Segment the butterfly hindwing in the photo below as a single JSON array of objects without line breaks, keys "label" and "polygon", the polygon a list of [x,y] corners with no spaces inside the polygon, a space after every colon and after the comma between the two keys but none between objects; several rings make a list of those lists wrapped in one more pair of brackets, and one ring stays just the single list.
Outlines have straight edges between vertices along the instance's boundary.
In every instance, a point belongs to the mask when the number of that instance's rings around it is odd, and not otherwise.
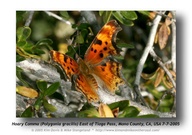
[{"label": "butterfly hindwing", "polygon": [[110,61],[106,61],[108,62],[102,64],[95,67],[94,68],[94,74],[98,76],[105,84],[108,90],[112,92],[113,92],[118,89],[117,88],[119,85],[124,83],[125,82],[121,79],[120,74],[121,65],[118,63],[114,61],[108,60]]},{"label": "butterfly hindwing", "polygon": [[99,98],[96,91],[97,91],[98,87],[97,83],[95,79],[92,75],[87,75],[79,74],[75,80],[76,88],[78,90],[84,93],[88,100],[88,101],[92,102],[96,102],[100,99]]}]

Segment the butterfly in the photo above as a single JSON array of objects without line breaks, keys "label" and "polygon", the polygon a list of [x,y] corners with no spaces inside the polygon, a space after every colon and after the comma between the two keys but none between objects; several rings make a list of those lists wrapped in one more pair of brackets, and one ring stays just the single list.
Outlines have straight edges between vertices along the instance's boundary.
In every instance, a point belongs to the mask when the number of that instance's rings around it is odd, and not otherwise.
[{"label": "butterfly", "polygon": [[120,76],[121,64],[117,62],[111,58],[112,56],[119,55],[119,51],[116,45],[115,46],[116,37],[117,33],[121,30],[121,28],[118,23],[114,20],[111,20],[103,26],[96,36],[87,50],[85,54],[83,59],[79,57],[76,62],[73,58],[69,56],[53,50],[50,51],[51,59],[62,67],[62,68],[65,72],[68,79],[73,80],[75,85],[75,88],[84,94],[87,98],[89,102],[97,102],[99,101],[99,97],[97,93],[97,91],[100,86],[100,84],[102,84],[101,86],[113,93],[116,91],[119,85],[124,83],[123,79]]}]

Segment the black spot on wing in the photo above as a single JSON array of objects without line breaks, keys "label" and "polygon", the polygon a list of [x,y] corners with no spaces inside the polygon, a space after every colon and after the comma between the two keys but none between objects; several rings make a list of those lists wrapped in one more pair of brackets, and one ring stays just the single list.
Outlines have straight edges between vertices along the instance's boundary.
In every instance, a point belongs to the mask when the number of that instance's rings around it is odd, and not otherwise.
[{"label": "black spot on wing", "polygon": [[94,52],[95,53],[98,51],[95,49]]},{"label": "black spot on wing", "polygon": [[74,73],[76,71],[72,68],[71,68]]},{"label": "black spot on wing", "polygon": [[95,38],[93,42],[95,44],[102,45],[102,41],[96,38]]},{"label": "black spot on wing", "polygon": [[104,47],[103,50],[106,51],[107,51],[107,47]]},{"label": "black spot on wing", "polygon": [[101,69],[104,73],[105,69],[105,68],[101,67]]},{"label": "black spot on wing", "polygon": [[67,62],[68,57],[66,55],[64,58],[64,62]]},{"label": "black spot on wing", "polygon": [[101,53],[99,54],[100,58],[103,58],[104,57],[103,53]]}]

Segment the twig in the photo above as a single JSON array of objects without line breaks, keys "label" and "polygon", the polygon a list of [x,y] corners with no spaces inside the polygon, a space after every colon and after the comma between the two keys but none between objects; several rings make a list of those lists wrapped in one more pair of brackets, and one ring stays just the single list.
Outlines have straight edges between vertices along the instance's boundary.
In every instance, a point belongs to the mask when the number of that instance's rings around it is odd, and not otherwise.
[{"label": "twig", "polygon": [[172,112],[176,112],[176,92],[175,92],[172,90],[174,93],[173,92],[174,99],[174,103],[172,108]]},{"label": "twig", "polygon": [[[140,89],[139,87],[141,74],[143,69],[144,64],[153,45],[156,33],[158,26],[159,23],[162,17],[163,16],[157,15],[153,22],[153,25],[151,29],[147,45],[146,46],[142,56],[137,67],[136,78],[134,84],[135,85],[134,89],[137,94],[142,95],[138,93],[140,93]],[[141,96],[141,100],[143,101],[143,99]],[[144,104],[146,104],[145,101]]]},{"label": "twig", "polygon": [[150,50],[150,55],[155,59],[160,66],[165,72],[169,78],[171,82],[172,83],[174,88],[176,89],[176,84],[171,73],[170,72],[166,67],[159,57],[157,56],[153,49]]},{"label": "twig", "polygon": [[[54,66],[50,64],[49,63],[34,59],[28,59],[21,62],[18,62],[16,63],[18,67],[22,68],[23,72],[21,72],[27,76],[30,83],[35,82],[37,81],[35,80],[43,80],[49,82],[50,84],[54,82],[60,82],[61,85],[63,90],[61,91],[64,91],[60,94],[66,93],[66,95],[64,95],[64,100],[66,100],[66,98],[69,98],[70,105],[72,104],[73,105],[72,108],[74,112],[75,110],[74,106],[77,105],[77,108],[79,104],[85,103],[84,102],[82,98],[82,95],[78,92],[74,90],[71,90],[71,83],[68,83],[61,79],[60,75]],[[175,114],[169,113],[163,113],[156,111],[150,109],[144,106],[143,106],[136,102],[130,100],[130,105],[133,106],[137,107],[140,111],[140,114],[138,115],[154,114],[158,115],[160,117],[167,117],[165,118],[175,117]],[[117,95],[114,95],[101,89],[98,89],[98,93],[100,98],[101,98],[101,101],[108,104],[119,101],[123,100],[127,100],[128,99]],[[65,113],[68,113],[64,110],[66,109],[70,109],[71,106],[67,106],[65,105],[66,101],[64,102],[60,102],[62,101],[57,102],[55,101],[54,104],[54,105],[58,103],[60,105],[56,108],[58,109],[57,112],[61,112],[63,117],[64,115],[65,117]],[[50,100],[56,100],[54,98],[52,99],[52,98]],[[59,93],[61,92],[59,91],[58,91]]]},{"label": "twig", "polygon": [[163,100],[164,100],[167,95],[167,94],[166,90],[163,95],[161,97],[155,110],[158,111],[159,108],[162,101]]},{"label": "twig", "polygon": [[34,11],[29,11],[29,15],[25,23],[25,26],[29,27],[27,26],[29,26],[31,22],[33,17]]},{"label": "twig", "polygon": [[68,21],[57,15],[49,11],[43,11],[50,16],[51,16],[69,25],[72,25],[70,21]]},{"label": "twig", "polygon": [[170,72],[166,67],[161,60],[156,54],[152,48],[150,51],[150,55],[154,58],[152,59],[155,59],[160,66],[165,72],[169,78],[173,86],[173,88],[172,89],[165,92],[162,97],[160,101],[159,99],[158,105],[156,109],[157,111],[159,107],[161,102],[165,97],[167,94],[168,93],[172,93],[172,94],[174,97],[174,104],[172,108],[172,111],[175,111],[176,109],[176,92],[173,91],[176,89],[176,84],[171,73]]},{"label": "twig", "polygon": [[169,90],[166,90],[161,97],[156,108],[156,110],[157,112],[159,108],[162,101],[163,100],[164,100],[166,96],[170,93],[173,95],[174,99],[174,103],[172,108],[172,112],[175,112],[176,108],[176,92],[174,92],[174,88],[173,88]]},{"label": "twig", "polygon": [[170,17],[167,15],[163,13],[165,12],[162,13],[158,12],[154,12],[157,13],[159,15],[163,16],[161,17],[169,18],[172,22],[176,22],[175,17]]},{"label": "twig", "polygon": [[98,23],[97,19],[94,13],[90,11],[82,11],[80,12],[82,17],[91,25],[93,32],[95,35],[98,33],[101,28]]},{"label": "twig", "polygon": [[147,105],[143,97],[140,92],[139,85],[134,85],[134,91],[136,92],[137,98],[136,96],[136,101],[141,100],[141,101],[143,105],[148,107],[149,109],[148,103]]},{"label": "twig", "polygon": [[[171,26],[172,28],[172,45],[171,52],[172,50],[171,54],[171,58],[173,67],[173,71],[177,72],[176,71],[176,27],[175,22],[172,22]],[[175,18],[175,12],[172,12],[173,18]]]}]

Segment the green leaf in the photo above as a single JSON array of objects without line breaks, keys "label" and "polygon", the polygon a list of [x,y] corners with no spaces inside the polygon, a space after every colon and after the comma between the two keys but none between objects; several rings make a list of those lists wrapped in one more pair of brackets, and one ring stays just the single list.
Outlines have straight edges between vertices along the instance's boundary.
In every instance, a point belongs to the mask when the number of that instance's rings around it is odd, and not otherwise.
[{"label": "green leaf", "polygon": [[59,88],[60,84],[59,82],[56,82],[54,83],[48,87],[44,93],[45,96],[49,96],[53,94],[54,92],[55,94],[55,91]]},{"label": "green leaf", "polygon": [[150,16],[150,12],[148,11],[137,11],[140,13],[147,16]]},{"label": "green leaf", "polygon": [[20,68],[16,66],[16,74],[19,73],[19,75],[22,71],[23,73],[23,69]]},{"label": "green leaf", "polygon": [[130,107],[126,107],[121,114],[119,114],[120,119],[122,117],[136,117],[139,113],[139,111],[136,107],[132,106],[128,106]]},{"label": "green leaf", "polygon": [[99,15],[102,16],[105,11],[99,11]]},{"label": "green leaf", "polygon": [[48,47],[49,50],[51,50],[53,49],[49,46],[53,44],[53,41],[50,39],[46,38],[44,39],[39,40],[36,44],[36,46],[44,46]]},{"label": "green leaf", "polygon": [[22,41],[18,41],[17,44],[18,47],[22,47],[26,45],[28,43],[26,41],[20,40]]},{"label": "green leaf", "polygon": [[[27,58],[34,58],[39,59],[40,57],[36,55],[34,55],[30,53],[27,52],[31,52],[31,48],[33,47],[26,45],[23,47],[16,47],[16,51],[19,55],[24,57]],[[27,46],[28,46],[28,47],[27,48]],[[23,48],[24,48],[24,49],[23,50]],[[25,50],[26,49],[28,50]]]},{"label": "green leaf", "polygon": [[77,51],[78,47],[77,45],[77,47],[69,46],[68,47],[68,52],[65,54],[73,58]]},{"label": "green leaf", "polygon": [[159,118],[159,116],[154,114],[146,114],[148,115],[142,115],[136,117],[138,118]]},{"label": "green leaf", "polygon": [[137,19],[137,14],[133,11],[120,11],[120,14],[125,18],[130,20],[134,20]]},{"label": "green leaf", "polygon": [[68,20],[70,17],[67,11],[60,11],[60,13],[64,19]]},{"label": "green leaf", "polygon": [[40,95],[38,99],[37,97],[37,101],[36,99],[34,106],[35,110],[37,110],[38,111],[42,105],[42,101],[43,103],[42,99],[42,95]]},{"label": "green leaf", "polygon": [[115,58],[115,60],[120,61],[124,60],[124,56],[120,55],[119,55],[112,56]]},{"label": "green leaf", "polygon": [[16,75],[18,78],[23,84],[25,86],[29,87],[28,83],[24,80],[26,79],[23,79],[22,74],[23,70],[20,68],[16,66]]},{"label": "green leaf", "polygon": [[18,41],[19,41],[23,40],[21,41],[25,40],[24,41],[29,37],[31,33],[31,29],[28,27],[21,27],[17,29],[17,33]]},{"label": "green leaf", "polygon": [[134,45],[125,43],[119,43],[118,42],[117,47],[122,48],[127,48],[134,49]]},{"label": "green leaf", "polygon": [[112,14],[112,11],[105,11],[103,14],[103,19],[104,23],[107,23],[109,21]]},{"label": "green leaf", "polygon": [[83,34],[78,34],[80,35],[77,35],[76,39],[76,43],[83,44],[84,43],[84,39],[82,35]]},{"label": "green leaf", "polygon": [[32,54],[32,49],[34,46],[34,45],[28,42],[27,41],[25,45],[21,47],[26,53],[26,54],[29,53],[29,56],[31,52]]},{"label": "green leaf", "polygon": [[164,99],[162,100],[160,105],[161,107],[172,106],[173,104],[173,100],[174,102],[173,98],[168,98],[170,99]]},{"label": "green leaf", "polygon": [[20,62],[26,59],[24,58],[26,57],[19,56],[21,55],[16,55],[16,62]]},{"label": "green leaf", "polygon": [[82,111],[78,113],[78,117],[87,117],[85,118],[90,117],[99,117],[99,115],[98,111],[94,108],[90,108],[90,109],[83,111]]},{"label": "green leaf", "polygon": [[161,99],[161,98],[163,94],[162,93],[155,89],[151,90],[150,91],[150,92],[155,98],[160,99]]},{"label": "green leaf", "polygon": [[90,26],[90,24],[86,23],[81,23],[79,26],[75,25],[72,27],[76,26],[78,30],[88,29]]},{"label": "green leaf", "polygon": [[113,16],[120,22],[125,25],[129,26],[133,26],[135,24],[131,21],[126,19],[121,15],[119,11],[115,11],[114,13],[113,11]]},{"label": "green leaf", "polygon": [[83,29],[82,31],[81,29],[81,34],[84,40],[86,39],[89,33],[89,30],[87,29]]},{"label": "green leaf", "polygon": [[123,100],[121,101],[112,103],[108,105],[111,110],[116,109],[114,108],[119,108],[120,111],[129,106],[129,100]]},{"label": "green leaf", "polygon": [[39,81],[36,82],[38,88],[43,94],[47,89],[47,82],[39,80]]},{"label": "green leaf", "polygon": [[94,108],[94,106],[93,105],[89,103],[85,103],[82,108],[81,110],[84,111],[85,110],[89,110],[90,108]]},{"label": "green leaf", "polygon": [[49,104],[47,100],[44,99],[43,101],[43,105],[45,108],[47,110],[51,112],[53,112],[57,111],[57,108],[51,104]]},{"label": "green leaf", "polygon": [[24,18],[24,15],[28,12],[24,11],[16,11],[16,23],[20,24],[18,23],[23,22]]},{"label": "green leaf", "polygon": [[25,110],[21,115],[21,117],[30,118],[34,115],[32,106],[31,106],[26,109]]},{"label": "green leaf", "polygon": [[37,47],[33,47],[32,50],[33,53],[35,54],[42,55],[40,54],[45,54],[45,52],[41,49],[40,49]]}]

